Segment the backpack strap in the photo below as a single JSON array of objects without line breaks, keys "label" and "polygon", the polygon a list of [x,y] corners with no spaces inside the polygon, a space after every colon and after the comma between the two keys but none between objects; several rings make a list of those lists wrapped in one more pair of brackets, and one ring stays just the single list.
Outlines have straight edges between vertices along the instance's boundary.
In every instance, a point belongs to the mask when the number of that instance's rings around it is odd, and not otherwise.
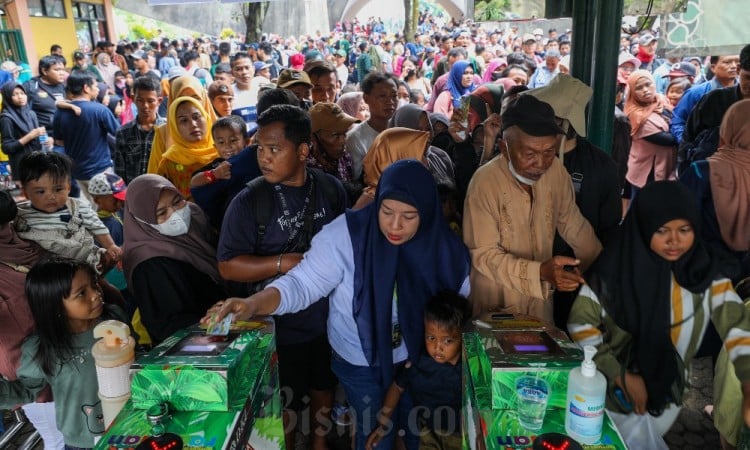
[{"label": "backpack strap", "polygon": [[314,178],[318,184],[317,185],[321,190],[326,201],[332,207],[335,214],[338,215],[344,212],[345,208],[345,202],[342,197],[341,192],[337,187],[333,180],[326,173],[319,169],[307,167],[309,168],[307,169]]},{"label": "backpack strap", "polygon": [[267,227],[271,219],[271,213],[274,201],[272,188],[270,184],[266,182],[264,176],[260,176],[250,181],[246,185],[251,193],[250,200],[256,227],[256,248],[263,242]]}]

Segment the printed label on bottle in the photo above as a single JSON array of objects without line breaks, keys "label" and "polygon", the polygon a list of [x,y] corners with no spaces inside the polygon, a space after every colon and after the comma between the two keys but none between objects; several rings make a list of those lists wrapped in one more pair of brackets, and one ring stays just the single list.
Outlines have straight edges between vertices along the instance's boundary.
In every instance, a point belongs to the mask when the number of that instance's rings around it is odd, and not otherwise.
[{"label": "printed label on bottle", "polygon": [[604,411],[604,404],[603,399],[596,399],[597,401],[588,402],[582,401],[576,401],[579,399],[575,398],[569,403],[569,418],[568,425],[571,431],[584,436],[595,436],[601,433]]}]

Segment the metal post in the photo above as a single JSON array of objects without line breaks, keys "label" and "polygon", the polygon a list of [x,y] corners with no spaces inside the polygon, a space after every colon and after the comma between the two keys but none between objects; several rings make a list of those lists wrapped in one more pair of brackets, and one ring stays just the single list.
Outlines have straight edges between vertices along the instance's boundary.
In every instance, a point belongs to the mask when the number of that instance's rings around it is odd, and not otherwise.
[{"label": "metal post", "polygon": [[597,27],[595,35],[597,44],[593,59],[594,60],[592,84],[593,94],[589,109],[588,138],[592,143],[607,152],[611,154],[613,127],[617,69],[621,22],[623,11],[624,0],[601,0],[596,17]]}]

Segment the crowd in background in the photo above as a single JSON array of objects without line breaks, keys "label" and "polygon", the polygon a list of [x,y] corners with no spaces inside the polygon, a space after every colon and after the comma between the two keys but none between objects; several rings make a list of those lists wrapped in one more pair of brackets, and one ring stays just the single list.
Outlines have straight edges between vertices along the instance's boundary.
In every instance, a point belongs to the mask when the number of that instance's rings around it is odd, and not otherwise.
[{"label": "crowd in background", "polygon": [[[422,13],[414,37],[388,31],[379,19],[338,23],[331,32],[287,38],[268,33],[256,44],[210,38],[99,42],[91,54],[74,50],[69,61],[58,45],[39,61],[38,75],[24,80],[21,66],[9,60],[2,64],[0,131],[13,198],[0,198],[0,242],[11,261],[0,266],[2,296],[24,312],[13,319],[19,326],[1,368],[8,408],[22,402],[30,418],[38,404],[57,412],[57,424],[35,422],[50,447],[89,448],[101,427],[88,428],[75,411],[94,396],[61,394],[77,382],[68,370],[91,371],[85,364],[56,373],[49,365],[77,348],[71,337],[86,334],[100,317],[119,317],[132,325],[142,346],[156,344],[213,313],[276,314],[281,384],[291,388],[284,401],[287,447],[294,447],[294,423],[306,397],[313,412],[310,446],[325,449],[325,420],[355,420],[355,448],[392,444],[393,435],[380,417],[404,426],[410,405],[460,410],[460,330],[467,318],[498,311],[530,315],[569,331],[574,342],[601,346],[598,363],[614,389],[624,391],[630,405],[607,401],[623,430],[641,430],[632,417],[654,417],[659,435],[676,417],[686,374],[679,369],[697,355],[710,355],[737,369],[716,373],[721,386],[750,380],[745,309],[737,292],[750,274],[750,157],[746,119],[750,100],[750,45],[737,54],[658,58],[658,30],[622,32],[618,59],[615,131],[610,147],[599,149],[587,140],[585,113],[592,89],[569,75],[573,30],[535,29],[525,34],[512,22],[493,28]],[[70,327],[52,335],[38,332],[39,324],[56,320],[34,305],[45,298],[24,283],[29,267],[36,283],[51,283],[52,273],[67,273],[62,296]],[[455,449],[457,429],[420,416],[421,437]],[[78,289],[95,299],[96,311],[71,309]],[[349,404],[334,409],[333,392],[340,382]],[[727,445],[737,443],[737,429],[718,424]],[[738,419],[741,406],[728,400],[719,406]],[[406,446],[415,449],[420,438],[406,433]],[[41,390],[51,385],[57,410]],[[435,376],[409,370],[407,359]],[[28,343],[34,323],[39,339]],[[50,253],[65,260],[46,262]]]}]

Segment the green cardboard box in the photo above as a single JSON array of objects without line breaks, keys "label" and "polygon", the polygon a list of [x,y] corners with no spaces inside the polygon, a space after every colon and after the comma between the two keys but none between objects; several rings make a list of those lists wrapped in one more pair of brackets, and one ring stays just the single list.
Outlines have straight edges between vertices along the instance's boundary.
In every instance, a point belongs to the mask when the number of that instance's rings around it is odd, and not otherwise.
[{"label": "green cardboard box", "polygon": [[551,395],[546,408],[565,408],[569,370],[579,366],[583,360],[583,351],[562,333],[540,327],[526,328],[509,326],[515,323],[526,324],[526,321],[506,321],[501,324],[488,322],[493,328],[476,327],[476,332],[465,334],[465,345],[472,353],[476,360],[475,369],[477,378],[490,387],[490,408],[498,410],[515,409],[517,397],[515,386],[517,378],[528,375],[544,379],[549,385]]},{"label": "green cardboard box", "polygon": [[[278,382],[278,367],[272,321],[261,323],[262,328],[242,332],[245,336],[254,338],[252,343],[243,338],[245,352],[250,355],[250,363],[242,375],[230,370],[229,386],[238,391],[244,388],[244,397],[242,405],[229,411],[193,410],[176,410],[174,401],[168,401],[172,418],[164,422],[165,431],[179,436],[183,441],[185,449],[223,450],[247,448],[248,440],[254,449],[284,449],[284,440],[280,394]],[[133,449],[152,435],[152,426],[147,419],[145,410],[135,407],[135,402],[131,397],[96,446],[96,450]],[[167,377],[178,368],[172,366],[173,371],[165,370],[142,370],[143,377]],[[184,401],[193,404],[210,404],[204,395],[188,399],[183,396],[173,396],[179,404]],[[189,376],[185,383],[203,378],[192,378],[193,373],[215,371],[177,366]],[[205,389],[212,395],[217,391],[217,386],[213,385]],[[174,335],[184,337],[186,329]],[[231,380],[235,375],[242,380]],[[149,400],[146,404],[154,404]]]},{"label": "green cardboard box", "polygon": [[[575,364],[570,365],[564,361],[553,362],[525,358],[521,365],[513,359],[495,357],[493,362],[488,355],[498,343],[490,329],[478,329],[478,332],[464,333],[462,366],[463,374],[463,393],[462,424],[464,432],[463,449],[481,449],[490,450],[531,449],[536,436],[548,432],[565,433],[565,405],[567,393],[567,374],[570,368],[580,364],[580,360]],[[519,424],[516,409],[516,396],[514,379],[526,373],[533,373],[548,381],[551,392],[541,431],[531,432]],[[595,445],[584,445],[584,449],[599,450],[627,450],[624,442],[608,415],[605,415],[602,439]],[[489,352],[484,348],[485,343],[491,347]]]},{"label": "green cardboard box", "polygon": [[275,350],[273,322],[242,322],[235,326],[227,337],[206,336],[204,330],[196,326],[178,331],[149,352],[138,358],[131,368],[131,399],[133,408],[145,410],[158,403],[168,402],[172,410],[183,411],[237,411],[243,409],[249,392],[258,381],[248,374],[257,372],[257,366],[265,364],[270,356],[269,346]]}]

